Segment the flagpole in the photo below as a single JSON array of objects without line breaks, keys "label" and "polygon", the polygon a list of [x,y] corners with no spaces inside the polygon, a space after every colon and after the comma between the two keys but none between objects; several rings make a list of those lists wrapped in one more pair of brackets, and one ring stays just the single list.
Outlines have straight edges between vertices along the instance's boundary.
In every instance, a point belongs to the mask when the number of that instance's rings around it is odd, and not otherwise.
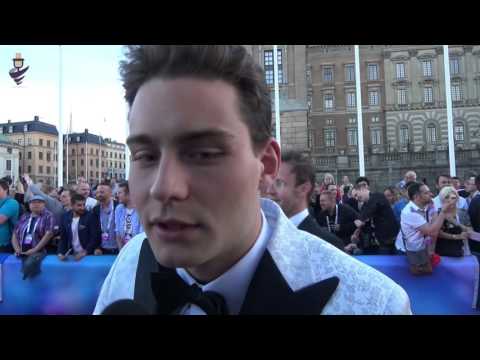
[{"label": "flagpole", "polygon": [[72,111],[70,109],[70,120],[66,138],[66,178],[67,186],[69,183],[69,142],[70,138],[69,137],[71,130],[72,115]]},{"label": "flagpole", "polygon": [[356,94],[357,116],[357,134],[358,146],[359,168],[359,176],[365,176],[364,150],[363,135],[362,107],[361,90],[360,64],[359,55],[359,45],[354,45],[355,55],[355,74]]},{"label": "flagpole", "polygon": [[57,187],[63,186],[63,133],[62,110],[62,90],[63,84],[62,51],[62,47],[63,46],[59,45],[59,124],[58,145],[57,158],[58,162],[57,167]]},{"label": "flagpole", "polygon": [[281,143],[280,120],[279,97],[278,69],[278,54],[277,45],[274,45],[273,48],[274,78],[274,86],[275,108],[275,123],[276,133],[275,138],[281,148]]},{"label": "flagpole", "polygon": [[443,45],[444,61],[445,82],[446,100],[447,118],[448,138],[449,160],[450,172],[450,176],[456,176],[455,151],[453,124],[452,102],[451,91],[450,73],[449,54],[448,45]]}]

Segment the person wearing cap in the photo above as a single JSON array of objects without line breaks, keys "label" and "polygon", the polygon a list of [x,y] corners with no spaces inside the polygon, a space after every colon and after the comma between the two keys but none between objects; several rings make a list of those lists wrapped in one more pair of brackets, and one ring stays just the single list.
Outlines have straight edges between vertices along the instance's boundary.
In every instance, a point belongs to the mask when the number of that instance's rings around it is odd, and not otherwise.
[{"label": "person wearing cap", "polygon": [[24,278],[36,275],[39,270],[39,264],[46,254],[45,247],[53,236],[55,223],[53,214],[45,208],[45,199],[39,195],[35,195],[29,199],[30,212],[23,214],[14,229],[12,240],[12,245],[14,249],[15,255],[22,258],[22,271],[24,274]]}]

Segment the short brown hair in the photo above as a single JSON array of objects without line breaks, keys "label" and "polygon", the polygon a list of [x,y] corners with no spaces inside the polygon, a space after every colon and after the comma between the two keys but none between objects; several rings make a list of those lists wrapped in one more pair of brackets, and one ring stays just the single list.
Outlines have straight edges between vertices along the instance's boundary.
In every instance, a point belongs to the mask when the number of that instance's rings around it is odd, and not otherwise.
[{"label": "short brown hair", "polygon": [[247,125],[254,150],[258,150],[262,146],[266,144],[272,133],[272,114],[270,93],[266,85],[264,72],[242,45],[135,45],[127,47],[126,56],[127,60],[120,63],[120,73],[125,91],[125,98],[131,108],[137,93],[142,85],[154,78],[173,79],[181,77],[192,77],[210,80],[222,80],[233,86],[237,91],[240,101],[240,110]]},{"label": "short brown hair", "polygon": [[296,180],[296,186],[298,186],[308,182],[312,185],[310,191],[307,195],[307,199],[310,199],[315,187],[315,170],[312,163],[308,157],[299,152],[293,151],[289,151],[282,154],[282,162],[290,164],[292,168],[292,173],[295,174]]}]

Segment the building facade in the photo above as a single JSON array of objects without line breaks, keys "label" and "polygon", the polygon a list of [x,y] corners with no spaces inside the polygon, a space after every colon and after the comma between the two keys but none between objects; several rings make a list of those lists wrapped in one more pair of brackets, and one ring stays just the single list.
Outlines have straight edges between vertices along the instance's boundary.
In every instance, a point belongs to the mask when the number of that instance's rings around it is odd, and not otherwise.
[{"label": "building facade", "polygon": [[18,174],[28,173],[34,182],[43,182],[50,185],[56,185],[57,167],[57,148],[58,132],[55,126],[41,121],[37,115],[33,120],[21,122],[11,122],[9,119],[7,123],[0,124],[0,128],[4,136],[13,143],[18,145],[19,149],[19,155]]},{"label": "building facade", "polygon": [[[79,177],[85,177],[89,183],[98,183],[105,179],[115,179],[118,181],[125,180],[125,164],[126,160],[125,153],[125,145],[107,138],[105,139],[97,135],[90,133],[86,130],[82,133],[72,133],[68,135],[68,183],[76,183]],[[66,136],[65,134],[64,157],[64,178],[67,179],[67,153]]]},{"label": "building facade", "polygon": [[19,177],[19,157],[21,153],[21,148],[19,145],[12,142],[4,135],[0,135],[0,178],[9,177],[11,178],[14,184]]}]

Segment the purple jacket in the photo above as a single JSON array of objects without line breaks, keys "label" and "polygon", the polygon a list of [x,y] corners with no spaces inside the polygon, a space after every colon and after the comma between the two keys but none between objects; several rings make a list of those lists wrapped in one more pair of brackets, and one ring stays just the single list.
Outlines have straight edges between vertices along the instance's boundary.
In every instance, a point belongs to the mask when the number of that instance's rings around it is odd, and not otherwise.
[{"label": "purple jacket", "polygon": [[[36,226],[32,241],[32,247],[35,247],[41,240],[47,231],[54,232],[55,220],[53,214],[49,210],[45,209],[40,215],[37,221],[38,225]],[[29,220],[32,214],[28,212],[23,214],[14,229],[14,232],[21,247],[23,243],[24,237]]]}]

